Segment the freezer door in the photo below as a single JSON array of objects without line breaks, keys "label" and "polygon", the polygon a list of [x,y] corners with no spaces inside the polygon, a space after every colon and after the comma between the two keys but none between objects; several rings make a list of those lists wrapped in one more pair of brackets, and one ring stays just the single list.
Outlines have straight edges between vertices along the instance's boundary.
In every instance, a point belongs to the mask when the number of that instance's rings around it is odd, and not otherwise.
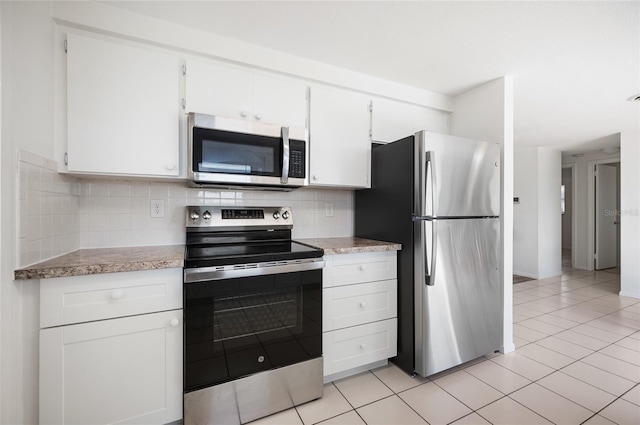
[{"label": "freezer door", "polygon": [[415,135],[415,173],[416,187],[420,188],[416,193],[415,203],[416,207],[415,216],[454,217],[500,216],[500,144],[485,142],[423,131]]},{"label": "freezer door", "polygon": [[415,246],[415,316],[416,342],[415,371],[422,376],[428,376],[500,349],[502,336],[502,310],[498,255],[499,219],[454,219],[450,220],[421,220],[415,222],[416,240],[420,240],[420,246]]}]

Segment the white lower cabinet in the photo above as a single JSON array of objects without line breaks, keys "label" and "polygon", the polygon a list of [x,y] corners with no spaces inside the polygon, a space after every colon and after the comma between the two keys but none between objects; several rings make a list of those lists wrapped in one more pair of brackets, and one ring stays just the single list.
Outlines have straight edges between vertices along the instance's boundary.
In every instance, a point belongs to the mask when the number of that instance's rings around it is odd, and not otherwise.
[{"label": "white lower cabinet", "polygon": [[[181,293],[177,309],[156,312],[140,311],[145,313],[45,328],[40,330],[40,404],[39,415],[41,424],[165,424],[182,419],[183,377],[183,316]],[[84,287],[96,283],[97,294],[112,302],[120,301],[111,299],[113,291],[106,291],[105,276],[109,276],[117,290],[130,293],[144,281],[145,275],[150,277],[149,285],[155,285],[158,271],[146,271],[63,278]],[[173,278],[166,281],[172,299],[177,296],[174,286],[183,284],[172,271],[166,270]],[[52,310],[51,304],[63,307],[56,297],[41,299],[41,309]],[[46,294],[48,278],[40,281]],[[170,300],[169,305],[175,305],[179,300]],[[123,286],[123,279],[131,285],[137,286]],[[99,306],[102,302],[97,298],[93,301]],[[141,280],[131,280],[138,274]]]},{"label": "white lower cabinet", "polygon": [[324,369],[325,376],[355,368],[389,358],[397,355],[397,318],[390,319],[323,333]]},{"label": "white lower cabinet", "polygon": [[383,252],[331,255],[325,255],[325,267],[323,271],[323,348],[325,380],[332,375],[346,376],[358,372],[367,365],[382,361],[397,355],[397,273],[396,250]]}]

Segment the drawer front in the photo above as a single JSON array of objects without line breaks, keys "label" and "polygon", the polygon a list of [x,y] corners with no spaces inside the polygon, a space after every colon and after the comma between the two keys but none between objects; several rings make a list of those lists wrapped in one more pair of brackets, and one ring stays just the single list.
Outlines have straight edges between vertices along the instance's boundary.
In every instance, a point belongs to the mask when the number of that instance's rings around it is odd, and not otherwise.
[{"label": "drawer front", "polygon": [[46,279],[40,280],[40,322],[41,328],[71,324],[182,308],[182,268],[113,273]]},{"label": "drawer front", "polygon": [[380,252],[349,254],[325,255],[325,267],[323,270],[323,287],[329,287],[366,282],[394,279],[397,277],[397,251],[384,251]]},{"label": "drawer front", "polygon": [[324,369],[324,376],[326,376],[371,363],[397,356],[397,318],[377,322],[323,333]]},{"label": "drawer front", "polygon": [[323,289],[323,331],[334,330],[392,318],[397,316],[397,279],[327,288]]}]

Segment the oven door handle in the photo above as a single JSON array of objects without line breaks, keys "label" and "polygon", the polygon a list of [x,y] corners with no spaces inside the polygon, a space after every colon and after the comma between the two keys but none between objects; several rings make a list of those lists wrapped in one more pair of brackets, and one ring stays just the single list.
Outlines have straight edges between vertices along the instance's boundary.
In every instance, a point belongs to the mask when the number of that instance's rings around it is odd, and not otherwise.
[{"label": "oven door handle", "polygon": [[276,264],[264,263],[258,264],[254,267],[233,268],[229,269],[224,267],[188,268],[184,270],[184,284],[199,282],[238,278],[276,274],[297,272],[321,269],[325,266],[324,260],[316,260],[318,261],[294,262],[283,264]]}]

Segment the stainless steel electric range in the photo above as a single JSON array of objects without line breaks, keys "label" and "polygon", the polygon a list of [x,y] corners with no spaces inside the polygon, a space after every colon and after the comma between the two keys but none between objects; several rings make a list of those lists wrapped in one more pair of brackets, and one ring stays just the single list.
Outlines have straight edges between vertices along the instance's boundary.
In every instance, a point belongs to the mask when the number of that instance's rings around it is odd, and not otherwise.
[{"label": "stainless steel electric range", "polygon": [[189,206],[187,210],[187,236],[184,275],[185,358],[184,369],[184,416],[186,425],[235,424],[245,423],[320,397],[323,390],[322,345],[322,250],[291,240],[293,221],[291,207],[217,207]]}]

